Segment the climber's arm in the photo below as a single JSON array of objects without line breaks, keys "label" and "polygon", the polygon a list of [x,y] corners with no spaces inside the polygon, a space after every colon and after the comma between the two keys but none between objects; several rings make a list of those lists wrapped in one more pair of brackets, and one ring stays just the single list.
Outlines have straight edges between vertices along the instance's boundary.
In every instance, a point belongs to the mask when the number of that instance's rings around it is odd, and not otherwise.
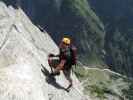
[{"label": "climber's arm", "polygon": [[57,64],[56,70],[63,70],[64,68],[64,64],[65,66],[66,60],[64,59],[62,59],[59,64],[58,66]]}]

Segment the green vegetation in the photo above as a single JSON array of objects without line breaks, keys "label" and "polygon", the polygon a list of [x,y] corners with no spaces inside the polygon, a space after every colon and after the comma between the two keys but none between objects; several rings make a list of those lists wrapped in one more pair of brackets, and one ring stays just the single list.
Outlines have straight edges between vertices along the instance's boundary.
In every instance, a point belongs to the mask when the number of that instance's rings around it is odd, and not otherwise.
[{"label": "green vegetation", "polygon": [[105,70],[94,68],[92,68],[86,69],[80,66],[77,66],[76,70],[75,68],[75,73],[76,75],[83,84],[84,88],[85,88],[84,92],[89,95],[90,93],[92,97],[100,98],[98,99],[101,100],[105,100],[103,99],[107,100],[108,98],[107,94],[108,95],[112,95],[112,96],[120,99],[121,100],[125,100],[125,98],[130,99],[128,100],[133,100],[128,98],[132,98],[132,85],[130,85],[131,81],[129,81],[127,80],[129,79],[124,76],[122,76],[116,73],[108,71],[109,70]]},{"label": "green vegetation", "polygon": [[96,53],[94,52],[91,53],[91,51],[88,55],[87,53],[85,57],[81,55],[78,57],[80,61],[84,63],[86,65],[94,66],[96,69],[96,67],[99,68],[104,68],[106,67],[101,65],[105,65],[104,61],[102,60],[100,56],[96,55]]},{"label": "green vegetation", "polygon": [[129,80],[130,86],[129,84],[129,89],[124,89],[122,90],[126,97],[127,98],[130,100],[133,100],[133,81],[131,80]]},{"label": "green vegetation", "polygon": [[[105,99],[106,98],[104,94],[107,89],[106,87],[101,87],[96,85],[93,85],[85,87],[87,89],[85,90],[89,90],[91,94],[97,97],[101,100]],[[88,91],[85,91],[86,95],[88,92]]]},{"label": "green vegetation", "polygon": [[95,13],[99,16],[106,27],[105,28],[106,33],[105,40],[106,59],[106,62],[111,66],[111,65],[114,67],[110,67],[115,71],[128,76],[131,77],[133,77],[133,56],[133,34],[132,36],[133,30],[133,25],[132,20],[133,14],[132,10],[133,2],[132,0],[109,0],[111,1],[105,0],[88,0],[95,11]]}]

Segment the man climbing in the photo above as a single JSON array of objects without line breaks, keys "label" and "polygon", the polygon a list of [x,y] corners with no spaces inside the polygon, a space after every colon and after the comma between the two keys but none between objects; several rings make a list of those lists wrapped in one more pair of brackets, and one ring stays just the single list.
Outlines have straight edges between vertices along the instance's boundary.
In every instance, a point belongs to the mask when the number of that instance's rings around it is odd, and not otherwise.
[{"label": "man climbing", "polygon": [[56,56],[56,57],[58,56],[59,58],[59,63],[54,69],[51,74],[51,75],[56,76],[54,75],[59,75],[61,70],[63,71],[64,75],[69,82],[69,84],[67,88],[65,89],[67,89],[71,88],[73,84],[72,85],[71,73],[72,65],[75,65],[76,63],[76,47],[74,46],[72,46],[70,38],[64,37],[61,42],[59,46],[60,51],[59,55],[56,55],[51,54],[50,56]]}]

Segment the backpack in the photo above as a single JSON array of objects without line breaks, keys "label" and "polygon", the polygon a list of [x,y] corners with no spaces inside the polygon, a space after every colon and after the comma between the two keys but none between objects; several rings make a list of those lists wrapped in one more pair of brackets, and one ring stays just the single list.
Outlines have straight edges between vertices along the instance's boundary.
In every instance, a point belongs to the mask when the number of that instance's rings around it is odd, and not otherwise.
[{"label": "backpack", "polygon": [[77,61],[77,48],[75,46],[71,46],[65,49],[61,49],[61,55],[64,56],[67,61],[67,64],[76,65]]},{"label": "backpack", "polygon": [[77,61],[77,48],[75,46],[71,46],[70,48],[71,52],[71,55],[72,59],[71,57],[72,62],[71,63],[72,65],[76,65]]}]

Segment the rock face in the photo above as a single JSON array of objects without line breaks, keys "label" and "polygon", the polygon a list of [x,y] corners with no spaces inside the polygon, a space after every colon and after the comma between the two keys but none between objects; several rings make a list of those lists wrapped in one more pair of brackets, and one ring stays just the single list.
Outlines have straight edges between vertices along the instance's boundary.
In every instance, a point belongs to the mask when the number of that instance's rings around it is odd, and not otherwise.
[{"label": "rock face", "polygon": [[[133,37],[132,33],[133,31],[132,26],[133,26],[132,22],[133,14],[132,8],[133,2],[132,0],[110,0],[112,1],[102,0],[99,1],[95,0],[39,0],[35,1],[31,0],[24,0],[18,4],[24,9],[24,10],[36,24],[39,24],[43,26],[50,34],[54,39],[59,41],[63,34],[64,33],[68,33],[72,34],[79,48],[78,48],[81,60],[91,65],[94,64],[94,65],[98,65],[103,64],[103,58],[105,63],[110,66],[113,70],[131,77],[133,76],[133,68],[132,70],[133,62],[132,64],[133,56]],[[7,1],[13,2],[13,0],[4,0]],[[20,0],[15,0],[18,1]]]},{"label": "rock face", "polygon": [[132,64],[133,56],[133,34],[132,36],[133,28],[132,30],[133,23],[132,25],[133,11],[132,12],[133,1],[131,0],[110,0],[112,1],[102,0],[99,1],[95,0],[33,0],[4,0],[7,4],[11,4],[15,6],[17,4],[21,6],[30,18],[34,23],[42,25],[50,34],[54,40],[59,41],[63,34],[64,33],[71,33],[74,38],[79,48],[78,48],[80,56],[79,58],[81,58],[82,62],[85,62],[90,65],[100,65],[105,63],[109,66],[111,66],[110,68],[115,71],[131,77],[133,77],[133,67],[132,69],[133,63]]},{"label": "rock face", "polygon": [[[77,45],[80,56],[79,58],[82,58],[84,62],[88,62],[93,64],[98,64],[102,62],[101,57],[104,44],[104,37],[105,33],[103,24],[96,15],[91,8],[87,0],[42,0],[35,1],[31,0],[23,0],[20,4],[19,2],[20,5],[35,24],[38,24],[42,26],[49,32],[52,37],[56,42],[57,43],[59,43],[61,38],[65,35],[70,36],[72,37],[74,41]],[[11,0],[6,0],[9,1]]]},{"label": "rock face", "polygon": [[[46,32],[44,33],[39,30],[36,26],[35,27],[21,9],[17,9],[17,10],[12,7],[7,7],[4,3],[0,2],[0,100],[84,100],[88,98],[88,100],[90,100],[89,98],[84,95],[82,91],[83,89],[80,83],[77,79],[73,73],[72,77],[74,81],[74,86],[70,92],[68,93],[65,91],[47,83],[45,79],[46,77],[42,74],[41,69],[41,64],[43,64],[44,65],[46,69],[50,70],[50,69],[47,62],[47,55],[50,53],[58,53],[58,49],[57,47],[50,37]],[[66,80],[65,79],[61,72],[61,76],[56,77],[57,83],[64,87],[68,85]]]}]

